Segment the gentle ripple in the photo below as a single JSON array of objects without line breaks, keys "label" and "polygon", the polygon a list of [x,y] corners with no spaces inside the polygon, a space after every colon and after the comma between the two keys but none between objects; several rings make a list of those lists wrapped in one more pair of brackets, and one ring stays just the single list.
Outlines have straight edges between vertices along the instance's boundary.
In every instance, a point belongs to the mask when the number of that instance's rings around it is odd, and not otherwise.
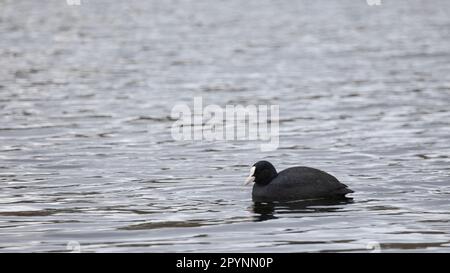
[{"label": "gentle ripple", "polygon": [[[69,241],[78,241],[83,252],[169,252],[222,251],[227,252],[370,251],[371,242],[379,243],[382,251],[450,251],[450,158],[450,1],[384,1],[380,7],[370,7],[363,1],[277,1],[273,0],[227,1],[188,0],[152,1],[128,1],[82,0],[82,6],[69,6],[63,1],[3,0],[0,4],[0,217],[0,251],[65,252]],[[181,102],[192,104],[193,96],[203,96],[205,104],[280,104],[280,149],[262,153],[257,142],[175,142],[170,135],[172,106]],[[250,165],[265,157],[280,169],[295,165],[307,165],[323,169],[337,176],[355,191],[352,202],[324,204],[252,204],[251,189],[241,187]]]}]

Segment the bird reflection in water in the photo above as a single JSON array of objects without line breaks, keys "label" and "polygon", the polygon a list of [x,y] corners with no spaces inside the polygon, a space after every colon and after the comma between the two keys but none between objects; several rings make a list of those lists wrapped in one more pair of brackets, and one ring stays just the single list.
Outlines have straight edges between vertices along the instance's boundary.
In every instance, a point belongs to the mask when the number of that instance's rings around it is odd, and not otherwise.
[{"label": "bird reflection in water", "polygon": [[279,215],[284,214],[318,213],[325,212],[335,212],[343,208],[340,206],[343,205],[353,203],[353,198],[343,198],[339,199],[330,199],[312,200],[308,200],[285,202],[254,202],[254,203],[251,209],[255,214],[254,221],[265,221],[279,218]]}]

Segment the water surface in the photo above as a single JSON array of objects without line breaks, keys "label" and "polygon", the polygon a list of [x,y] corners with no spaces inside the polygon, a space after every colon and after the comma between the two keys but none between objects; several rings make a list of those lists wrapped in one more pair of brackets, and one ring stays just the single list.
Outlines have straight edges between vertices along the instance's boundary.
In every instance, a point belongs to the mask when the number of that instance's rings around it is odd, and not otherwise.
[{"label": "water surface", "polygon": [[[82,6],[69,6],[63,1],[3,0],[0,8],[0,252],[65,252],[69,242],[79,242],[82,252],[288,252],[371,251],[374,246],[382,251],[450,251],[450,1],[384,1],[380,7],[370,7],[363,1],[277,1],[273,0],[227,1],[186,0],[156,1],[130,1],[82,0]],[[193,104],[193,96],[202,96],[205,104],[276,104],[280,106],[280,148],[272,152],[260,152],[260,143],[247,141],[209,142],[181,142],[172,140],[170,111],[178,103]],[[251,164],[261,159],[270,160],[279,170],[296,165],[306,165],[328,171],[354,190],[353,201],[344,203],[254,204],[251,200],[251,189],[241,186]]]}]

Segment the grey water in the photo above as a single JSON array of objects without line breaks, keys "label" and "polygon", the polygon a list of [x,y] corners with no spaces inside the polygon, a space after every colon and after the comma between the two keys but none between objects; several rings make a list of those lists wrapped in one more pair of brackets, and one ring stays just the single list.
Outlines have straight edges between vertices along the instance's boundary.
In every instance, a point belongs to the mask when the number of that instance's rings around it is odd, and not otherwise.
[{"label": "grey water", "polygon": [[[382,0],[381,6],[370,6],[363,0],[324,1],[250,0],[211,1],[207,0],[127,1],[81,0],[81,5],[69,5],[63,0],[0,0],[0,252],[335,252],[450,252],[450,0]],[[194,96],[202,97],[205,104],[279,105],[280,144],[276,151],[262,152],[258,141],[175,141],[171,135],[171,108],[180,103],[192,105]],[[319,168],[332,174],[355,191],[350,202],[326,203],[256,204],[251,201],[251,187],[244,187],[243,182],[252,164],[262,158],[271,161],[278,170],[299,165]]]}]

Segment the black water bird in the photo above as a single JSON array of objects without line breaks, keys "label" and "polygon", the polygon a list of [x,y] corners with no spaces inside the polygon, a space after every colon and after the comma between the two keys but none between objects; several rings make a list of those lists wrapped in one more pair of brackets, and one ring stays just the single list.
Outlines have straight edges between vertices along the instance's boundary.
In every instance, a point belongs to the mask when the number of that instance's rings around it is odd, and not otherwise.
[{"label": "black water bird", "polygon": [[292,167],[284,170],[278,173],[273,165],[267,161],[259,161],[252,166],[249,176],[244,183],[247,185],[254,182],[252,194],[253,201],[258,202],[287,201],[318,199],[334,199],[345,198],[346,194],[353,193],[346,185],[340,182],[333,176],[323,171],[308,167]]}]

